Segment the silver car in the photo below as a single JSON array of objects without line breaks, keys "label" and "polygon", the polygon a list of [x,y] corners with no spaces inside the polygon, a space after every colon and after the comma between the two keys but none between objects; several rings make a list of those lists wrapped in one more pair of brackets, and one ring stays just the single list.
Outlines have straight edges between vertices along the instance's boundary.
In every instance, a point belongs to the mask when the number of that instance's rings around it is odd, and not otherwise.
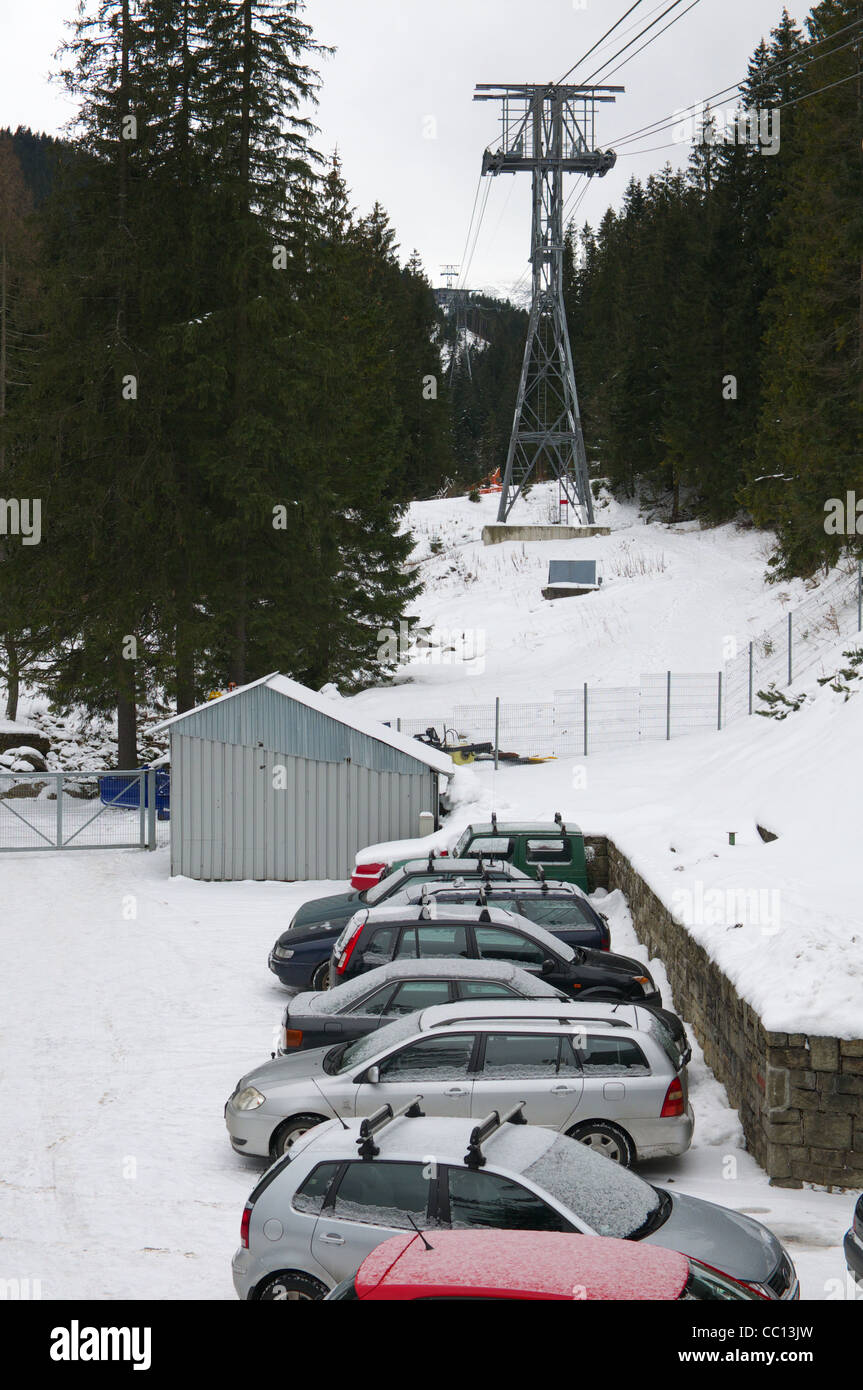
[{"label": "silver car", "polygon": [[371,1250],[392,1235],[416,1228],[497,1228],[576,1232],[639,1240],[684,1252],[772,1299],[799,1296],[793,1263],[775,1236],[754,1219],[682,1193],[654,1188],[639,1177],[549,1129],[505,1122],[508,1116],[491,1115],[481,1123],[468,1119],[421,1118],[416,1105],[407,1105],[402,1116],[386,1107],[370,1120],[329,1121],[308,1132],[268,1170],[251,1194],[241,1217],[241,1243],[232,1260],[233,1282],[241,1299],[319,1299],[343,1279],[351,1277]]},{"label": "silver car", "polygon": [[236,1152],[273,1157],[288,1151],[305,1130],[332,1116],[367,1116],[387,1102],[396,1107],[419,1091],[428,1114],[468,1118],[524,1101],[528,1122],[563,1131],[627,1167],[638,1159],[683,1153],[691,1144],[694,1120],[688,1101],[686,1066],[662,1022],[647,1009],[627,1005],[532,1001],[462,1002],[422,1009],[356,1041],[271,1060],[239,1081],[224,1110],[227,1129]]}]

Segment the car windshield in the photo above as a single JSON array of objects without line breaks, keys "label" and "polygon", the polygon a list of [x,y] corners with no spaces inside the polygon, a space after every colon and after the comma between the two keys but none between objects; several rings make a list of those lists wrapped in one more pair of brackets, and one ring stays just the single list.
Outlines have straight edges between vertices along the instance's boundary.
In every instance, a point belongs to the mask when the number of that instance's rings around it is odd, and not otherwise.
[{"label": "car windshield", "polygon": [[451,857],[457,859],[464,857],[463,853],[471,841],[472,836],[472,832],[469,826],[462,834],[452,852]]},{"label": "car windshield", "polygon": [[559,1201],[589,1225],[598,1235],[621,1238],[626,1238],[652,1230],[671,1206],[665,1209],[660,1193],[629,1170],[591,1151],[584,1145],[565,1136],[558,1136],[545,1151],[524,1168],[524,1175]]},{"label": "car windshield", "polygon": [[417,1033],[417,1014],[406,1015],[352,1043],[335,1048],[325,1059],[325,1070],[331,1074],[341,1074],[361,1065],[372,1057],[411,1036]]},{"label": "car windshield", "polygon": [[363,892],[360,896],[369,904],[373,904],[381,900],[403,885],[408,876],[403,868],[382,877],[379,882]]}]

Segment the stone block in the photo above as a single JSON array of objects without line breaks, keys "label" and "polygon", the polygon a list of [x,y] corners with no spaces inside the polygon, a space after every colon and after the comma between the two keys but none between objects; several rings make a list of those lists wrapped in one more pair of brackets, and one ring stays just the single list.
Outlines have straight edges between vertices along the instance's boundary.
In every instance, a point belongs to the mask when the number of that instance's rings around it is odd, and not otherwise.
[{"label": "stone block", "polygon": [[837,1039],[826,1037],[810,1037],[811,1068],[818,1072],[836,1072],[839,1068],[839,1044]]},{"label": "stone block", "polygon": [[805,1143],[811,1147],[848,1149],[852,1144],[852,1121],[850,1115],[844,1114],[821,1114],[803,1114],[803,1133]]}]

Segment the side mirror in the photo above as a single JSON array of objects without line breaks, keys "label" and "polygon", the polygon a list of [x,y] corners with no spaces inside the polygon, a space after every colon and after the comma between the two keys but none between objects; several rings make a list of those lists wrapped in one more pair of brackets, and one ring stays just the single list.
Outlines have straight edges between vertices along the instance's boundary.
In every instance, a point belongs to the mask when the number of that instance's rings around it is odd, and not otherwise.
[{"label": "side mirror", "polygon": [[373,1065],[366,1071],[364,1081],[369,1084],[376,1085],[380,1083],[380,1070],[378,1065]]},{"label": "side mirror", "polygon": [[542,962],[541,972],[544,977],[556,971],[556,964],[551,958],[547,958]]}]

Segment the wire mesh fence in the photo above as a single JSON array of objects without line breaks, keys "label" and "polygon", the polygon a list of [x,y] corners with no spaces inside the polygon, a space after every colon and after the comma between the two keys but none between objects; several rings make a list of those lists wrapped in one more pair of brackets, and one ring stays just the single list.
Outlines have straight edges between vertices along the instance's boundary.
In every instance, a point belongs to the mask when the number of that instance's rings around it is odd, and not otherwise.
[{"label": "wire mesh fence", "polygon": [[110,848],[155,848],[169,839],[168,805],[163,774],[139,770],[130,772],[34,772],[0,771],[0,852]]},{"label": "wire mesh fence", "polygon": [[525,758],[577,756],[636,742],[667,740],[712,729],[717,730],[758,710],[759,692],[771,686],[788,687],[842,638],[863,642],[863,584],[859,567],[857,573],[843,574],[823,585],[783,618],[747,642],[734,644],[735,649],[721,671],[694,673],[667,672],[642,674],[637,686],[615,688],[585,684],[573,690],[555,692],[551,701],[533,704],[496,701],[481,704],[456,706],[451,712],[389,721],[409,736],[433,732],[447,746],[490,743],[500,756]]}]

